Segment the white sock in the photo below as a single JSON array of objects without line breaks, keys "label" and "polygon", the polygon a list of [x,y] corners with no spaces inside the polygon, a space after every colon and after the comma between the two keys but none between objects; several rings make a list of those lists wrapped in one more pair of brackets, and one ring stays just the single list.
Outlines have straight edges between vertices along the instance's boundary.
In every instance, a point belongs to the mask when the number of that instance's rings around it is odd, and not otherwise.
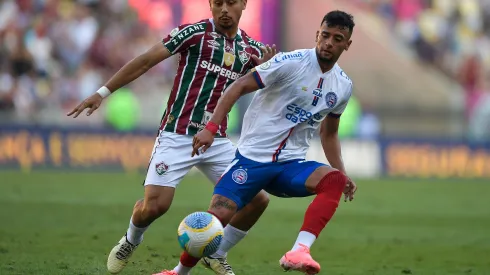
[{"label": "white sock", "polygon": [[128,230],[127,233],[127,239],[131,244],[136,245],[140,244],[141,243],[143,239],[143,235],[145,231],[146,231],[148,227],[140,228],[135,226],[132,221],[132,217],[131,217]]},{"label": "white sock", "polygon": [[309,248],[312,246],[316,239],[316,236],[313,234],[309,232],[303,231],[302,230],[299,234],[297,239],[292,249],[292,251],[296,250],[301,247],[300,244]]},{"label": "white sock", "polygon": [[216,258],[225,258],[227,254],[228,251],[242,240],[247,234],[247,232],[236,228],[228,224],[224,229],[224,237],[221,243],[217,252],[212,255],[211,256],[211,257]]},{"label": "white sock", "polygon": [[193,267],[187,267],[183,265],[179,262],[178,266],[176,266],[173,270],[179,274],[180,275],[189,275],[192,268]]}]

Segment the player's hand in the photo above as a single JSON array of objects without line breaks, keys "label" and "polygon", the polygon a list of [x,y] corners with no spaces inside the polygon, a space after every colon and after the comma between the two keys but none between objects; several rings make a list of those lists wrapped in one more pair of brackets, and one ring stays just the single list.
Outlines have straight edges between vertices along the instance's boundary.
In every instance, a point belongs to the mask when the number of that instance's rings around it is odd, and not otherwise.
[{"label": "player's hand", "polygon": [[89,109],[85,115],[90,116],[93,112],[99,108],[103,100],[102,96],[98,93],[95,93],[86,99],[72,110],[72,111],[67,114],[67,116],[71,116],[74,114],[73,118],[74,118],[78,117],[80,113],[82,113],[85,109]]},{"label": "player's hand", "polygon": [[203,129],[203,130],[196,134],[193,139],[193,146],[192,157],[197,154],[198,155],[200,154],[200,150],[203,153],[210,147],[214,140],[214,136],[209,130],[205,129]]},{"label": "player's hand", "polygon": [[345,188],[344,189],[344,201],[347,202],[347,200],[351,201],[354,199],[354,195],[357,190],[357,186],[349,177]]},{"label": "player's hand", "polygon": [[257,66],[271,59],[277,53],[276,46],[274,43],[271,48],[268,44],[265,46],[260,47],[261,50],[263,54],[263,56],[264,57],[260,58],[254,55],[253,54],[252,58]]}]

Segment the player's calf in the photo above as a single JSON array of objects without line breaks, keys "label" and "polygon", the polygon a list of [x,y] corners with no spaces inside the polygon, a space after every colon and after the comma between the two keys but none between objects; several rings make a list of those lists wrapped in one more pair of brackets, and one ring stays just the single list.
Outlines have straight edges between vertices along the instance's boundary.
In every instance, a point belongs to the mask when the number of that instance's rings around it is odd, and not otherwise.
[{"label": "player's calf", "polygon": [[251,229],[254,224],[258,221],[260,217],[268,206],[270,200],[268,195],[265,191],[261,191],[253,198],[251,202],[247,204],[244,208],[237,212],[230,221],[230,225],[238,229],[243,231],[247,231]]},{"label": "player's calf", "polygon": [[228,251],[241,241],[247,234],[249,229],[257,222],[269,204],[269,195],[264,191],[262,191],[254,197],[252,201],[234,215],[229,224],[224,227],[224,237],[217,252],[210,256],[202,259],[201,262],[205,267],[212,270],[218,275],[234,275],[233,269],[226,259]]},{"label": "player's calf", "polygon": [[167,212],[173,199],[175,189],[170,187],[147,185],[145,188],[145,198],[136,202],[133,210],[133,214],[130,220],[128,229],[125,235],[121,239],[113,248],[108,256],[107,265],[108,271],[113,274],[116,274],[122,271],[129,261],[130,258],[140,243],[142,242],[144,233],[152,222]]},{"label": "player's calf", "polygon": [[344,174],[337,170],[326,166],[323,166],[318,168],[310,175],[305,184],[308,190],[316,193],[316,197],[309,206],[306,211],[303,224],[297,239],[291,251],[287,252],[280,260],[280,265],[287,270],[294,270],[309,274],[317,274],[320,270],[320,266],[311,256],[309,250],[312,245],[326,225],[335,213],[342,195],[349,179]]}]

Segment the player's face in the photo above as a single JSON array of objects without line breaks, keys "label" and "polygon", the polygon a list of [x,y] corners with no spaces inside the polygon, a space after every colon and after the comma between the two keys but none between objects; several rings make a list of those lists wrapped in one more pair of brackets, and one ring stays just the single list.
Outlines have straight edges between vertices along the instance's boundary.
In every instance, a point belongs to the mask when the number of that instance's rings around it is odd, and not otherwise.
[{"label": "player's face", "polygon": [[337,61],[344,50],[348,50],[352,42],[350,39],[351,35],[348,28],[343,27],[339,26],[329,26],[325,23],[323,23],[318,32],[317,30],[317,36],[316,40],[317,44],[316,49],[318,58],[322,61],[327,62],[337,62]]},{"label": "player's face", "polygon": [[243,11],[246,6],[247,0],[210,0],[210,7],[215,23],[225,30],[230,28],[237,27]]}]

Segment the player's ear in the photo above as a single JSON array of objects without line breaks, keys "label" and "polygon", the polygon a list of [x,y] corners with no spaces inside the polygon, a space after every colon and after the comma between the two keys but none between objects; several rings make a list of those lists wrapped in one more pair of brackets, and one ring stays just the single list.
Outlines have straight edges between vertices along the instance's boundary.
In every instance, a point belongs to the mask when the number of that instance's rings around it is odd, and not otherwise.
[{"label": "player's ear", "polygon": [[315,42],[318,42],[319,38],[318,40],[319,36],[319,32],[320,33],[317,29],[316,35]]},{"label": "player's ear", "polygon": [[348,50],[350,47],[352,43],[352,40],[349,40],[347,43],[346,48],[345,46],[345,51],[349,51]]},{"label": "player's ear", "polygon": [[247,5],[247,0],[242,0],[243,6],[243,10],[245,10]]},{"label": "player's ear", "polygon": [[212,5],[211,1],[213,0],[209,0],[209,3],[210,11],[212,11]]}]

